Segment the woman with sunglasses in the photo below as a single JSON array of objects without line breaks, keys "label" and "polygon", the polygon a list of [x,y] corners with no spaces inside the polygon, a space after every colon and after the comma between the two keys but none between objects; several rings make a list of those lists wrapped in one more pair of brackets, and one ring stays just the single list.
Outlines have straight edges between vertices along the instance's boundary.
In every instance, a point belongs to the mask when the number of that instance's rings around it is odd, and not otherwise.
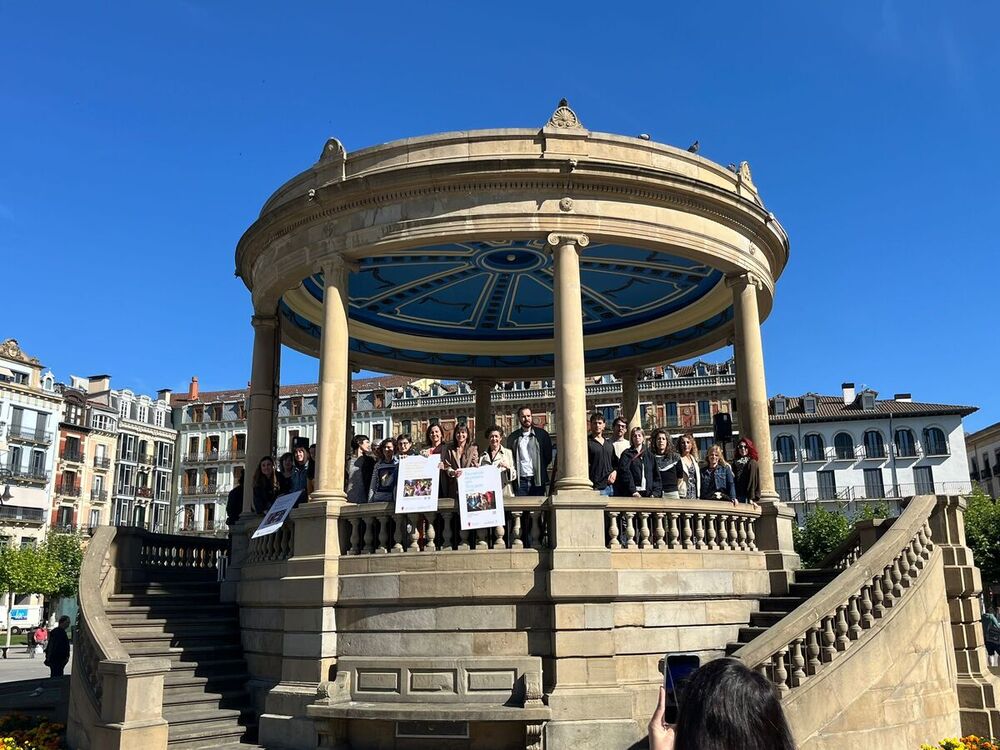
[{"label": "woman with sunglasses", "polygon": [[745,437],[739,440],[736,447],[736,457],[731,466],[735,478],[736,500],[741,503],[748,503],[755,507],[759,504],[760,497],[758,453],[752,441]]}]

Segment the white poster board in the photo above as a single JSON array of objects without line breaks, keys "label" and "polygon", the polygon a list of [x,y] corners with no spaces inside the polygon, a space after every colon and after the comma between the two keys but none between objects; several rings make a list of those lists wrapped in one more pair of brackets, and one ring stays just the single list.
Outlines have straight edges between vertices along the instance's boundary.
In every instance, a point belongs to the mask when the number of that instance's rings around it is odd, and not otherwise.
[{"label": "white poster board", "polygon": [[277,497],[266,513],[263,521],[252,535],[251,540],[271,534],[280,529],[302,492],[301,490]]},{"label": "white poster board", "polygon": [[500,470],[492,464],[480,467],[464,469],[458,478],[458,501],[461,529],[491,528],[505,525],[503,501],[503,489]]},{"label": "white poster board", "polygon": [[395,501],[395,512],[398,514],[436,511],[438,507],[439,482],[441,457],[435,453],[427,457],[419,456],[411,456],[399,462],[398,467]]}]

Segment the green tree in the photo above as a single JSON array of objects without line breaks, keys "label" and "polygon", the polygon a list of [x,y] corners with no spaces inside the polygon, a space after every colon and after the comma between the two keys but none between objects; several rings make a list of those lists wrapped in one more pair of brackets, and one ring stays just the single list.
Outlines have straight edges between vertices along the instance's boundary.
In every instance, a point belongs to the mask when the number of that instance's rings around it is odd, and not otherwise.
[{"label": "green tree", "polygon": [[966,496],[967,504],[964,524],[967,544],[973,551],[975,563],[979,567],[986,585],[1000,582],[1000,505],[977,485],[972,492]]},{"label": "green tree", "polygon": [[44,553],[59,564],[60,569],[55,586],[52,590],[39,590],[39,593],[47,594],[57,597],[71,597],[77,594],[83,554],[82,540],[78,534],[54,533],[49,535],[43,546]]},{"label": "green tree", "polygon": [[818,566],[822,560],[849,536],[852,526],[845,515],[841,510],[831,511],[821,506],[818,506],[808,512],[803,525],[792,530],[795,550],[800,555],[803,568],[810,568]]},{"label": "green tree", "polygon": [[26,547],[18,548],[8,547],[0,550],[0,589],[9,594],[45,593],[57,591],[61,569],[59,561],[49,556],[44,548]]}]

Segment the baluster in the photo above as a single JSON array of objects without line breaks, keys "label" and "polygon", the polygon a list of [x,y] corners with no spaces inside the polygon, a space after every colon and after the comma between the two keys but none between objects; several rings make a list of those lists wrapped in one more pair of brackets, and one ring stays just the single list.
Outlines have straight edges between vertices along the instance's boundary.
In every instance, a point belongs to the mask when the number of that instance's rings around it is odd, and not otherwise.
[{"label": "baluster", "polygon": [[846,614],[847,605],[838,605],[836,612],[836,620],[835,624],[836,630],[836,647],[837,651],[845,651],[849,645],[848,630],[848,624]]},{"label": "baluster", "polygon": [[716,541],[717,537],[716,525],[717,523],[717,516],[714,514],[706,514],[705,523],[706,521],[706,534],[707,548],[710,550],[715,550],[719,548],[719,546]]},{"label": "baluster", "polygon": [[925,522],[922,527],[920,532],[923,545],[922,555],[926,561],[928,560],[933,550],[934,546],[929,522]]},{"label": "baluster", "polygon": [[729,514],[727,523],[728,527],[728,534],[729,548],[732,550],[738,550],[738,540],[736,528],[735,516]]},{"label": "baluster", "polygon": [[365,530],[364,533],[364,553],[370,553],[373,551],[374,533],[374,516],[369,516],[364,519]]},{"label": "baluster", "polygon": [[662,549],[666,547],[664,521],[664,513],[660,512],[655,512],[654,547],[657,549]]},{"label": "baluster", "polygon": [[859,605],[860,595],[856,594],[849,597],[848,622],[848,636],[852,641],[856,640],[860,637],[862,630],[860,626],[861,616]]},{"label": "baluster", "polygon": [[897,556],[893,562],[891,568],[891,576],[893,585],[892,590],[894,600],[898,600],[903,594],[902,578],[903,579],[899,555]]},{"label": "baluster", "polygon": [[883,605],[884,609],[889,609],[894,605],[893,584],[891,574],[892,566],[890,565],[885,568],[881,577],[881,588],[883,595]]},{"label": "baluster", "polygon": [[435,523],[437,512],[432,512],[424,517],[425,522],[424,541],[424,552],[433,552],[437,550],[436,541],[436,532]]},{"label": "baluster", "polygon": [[883,587],[883,577],[877,574],[872,580],[872,599],[873,603],[872,608],[872,613],[874,618],[879,619],[884,615],[885,611]]},{"label": "baluster", "polygon": [[792,687],[799,687],[805,682],[807,678],[805,670],[805,659],[804,655],[805,647],[805,639],[801,637],[794,640],[792,644],[791,657],[792,672],[791,675],[791,683]]},{"label": "baluster", "polygon": [[406,525],[406,516],[402,515],[394,515],[394,533],[393,538],[394,544],[390,551],[393,553],[400,553],[404,551],[403,544],[403,535]]},{"label": "baluster", "polygon": [[512,512],[512,542],[511,547],[515,549],[522,549],[524,545],[522,527],[522,513],[519,509]]},{"label": "baluster", "polygon": [[738,533],[737,541],[739,549],[744,551],[747,550],[747,537],[745,525],[746,521],[746,517],[737,517],[737,535]]},{"label": "baluster", "polygon": [[768,672],[769,662],[762,662],[755,667],[756,672],[770,681],[770,678]]},{"label": "baluster", "polygon": [[785,659],[788,653],[787,647],[782,647],[772,657],[774,677],[774,682],[777,686],[779,694],[783,698],[790,690],[787,684],[788,673],[785,664]]},{"label": "baluster", "polygon": [[920,553],[920,549],[919,530],[912,541],[911,541],[907,555],[910,562],[912,576],[914,580],[918,577],[924,566],[924,560]]},{"label": "baluster", "polygon": [[683,530],[682,545],[684,549],[692,549],[692,531],[690,519],[690,514],[686,513],[683,516]]},{"label": "baluster", "polygon": [[419,542],[420,535],[419,530],[419,524],[420,514],[408,514],[410,531],[409,536],[409,544],[406,551],[414,553],[420,551]]},{"label": "baluster", "polygon": [[626,532],[626,548],[630,549],[634,549],[638,546],[635,541],[635,512],[629,511],[625,513],[626,521],[625,534]]},{"label": "baluster", "polygon": [[699,513],[695,515],[693,543],[695,549],[702,549],[704,546],[705,533],[703,525],[703,514]]},{"label": "baluster", "polygon": [[831,662],[837,654],[837,650],[834,645],[836,640],[836,636],[833,625],[834,620],[834,616],[825,616],[822,621],[822,639],[823,645],[821,651],[823,662]]},{"label": "baluster", "polygon": [[[351,525],[350,544],[350,554],[355,555],[360,554],[360,518],[356,517],[352,517],[350,520]],[[267,541],[271,541],[269,537]]]},{"label": "baluster", "polygon": [[860,608],[861,617],[860,624],[863,629],[870,629],[874,623],[872,596],[872,585],[864,585],[862,589]]},{"label": "baluster", "polygon": [[807,667],[808,674],[812,675],[816,674],[821,665],[820,656],[820,630],[816,627],[812,627],[807,632],[807,652],[808,656]]},{"label": "baluster", "polygon": [[669,543],[668,545],[670,549],[676,549],[678,544],[679,535],[678,524],[678,514],[674,513],[670,513],[669,516],[670,519],[669,524]]},{"label": "baluster", "polygon": [[488,529],[484,528],[477,531],[476,538],[477,539],[475,549],[480,550],[485,550],[489,549],[488,537],[489,533]]},{"label": "baluster", "polygon": [[613,549],[619,549],[623,548],[620,539],[620,529],[618,523],[618,513],[613,511],[608,513],[609,523],[608,531],[610,547]]},{"label": "baluster", "polygon": [[907,545],[900,552],[897,558],[899,560],[901,577],[901,586],[905,589],[910,588],[915,581],[917,574],[911,546]]},{"label": "baluster", "polygon": [[478,548],[478,543],[479,531],[476,529],[468,529],[468,543],[470,550],[474,550]]},{"label": "baluster", "polygon": [[494,541],[493,550],[501,549],[500,550],[506,549],[506,542],[505,538],[506,530],[505,525],[497,525],[494,530]]},{"label": "baluster", "polygon": [[649,512],[643,512],[638,515],[640,515],[639,548],[646,549],[651,546],[649,540],[650,535],[649,522]]},{"label": "baluster", "polygon": [[531,528],[531,545],[532,549],[539,550],[543,549],[543,532],[541,520],[541,511],[537,510],[530,510]]},{"label": "baluster", "polygon": [[470,549],[469,540],[469,530],[465,528],[460,528],[460,541],[458,547],[458,549],[462,551],[466,551]]},{"label": "baluster", "polygon": [[755,543],[756,536],[755,533],[755,525],[756,517],[751,517],[747,519],[747,546],[750,551],[757,551],[757,547]]},{"label": "baluster", "polygon": [[442,517],[442,529],[443,543],[440,548],[441,551],[453,551],[453,534],[452,523],[453,511],[443,511],[441,515]]},{"label": "baluster", "polygon": [[729,547],[727,521],[727,517],[724,513],[717,516],[718,530],[717,543],[720,550],[727,550]]}]

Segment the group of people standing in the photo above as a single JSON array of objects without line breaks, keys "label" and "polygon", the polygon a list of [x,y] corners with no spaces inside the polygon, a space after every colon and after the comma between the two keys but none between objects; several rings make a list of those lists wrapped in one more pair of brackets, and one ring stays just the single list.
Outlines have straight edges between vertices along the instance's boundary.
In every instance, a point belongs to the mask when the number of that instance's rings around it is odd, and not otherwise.
[{"label": "group of people standing", "polygon": [[[756,504],[760,497],[757,449],[749,438],[740,438],[732,464],[726,461],[721,445],[711,445],[702,464],[694,437],[690,432],[679,435],[674,441],[664,428],[653,429],[648,442],[641,426],[630,429],[622,417],[614,419],[610,436],[605,435],[606,422],[601,412],[594,412],[589,418],[588,453],[589,478],[594,489],[605,495],[675,499],[707,499]],[[440,425],[432,423],[426,430],[423,447],[418,450],[409,434],[385,438],[373,449],[369,436],[355,435],[345,469],[345,490],[349,503],[390,502],[394,499],[399,462],[411,456],[439,456],[439,494],[443,497],[457,497],[458,478],[466,468],[489,465],[499,468],[504,496],[545,496],[548,492],[555,455],[549,432],[534,424],[531,408],[523,405],[517,412],[519,428],[506,437],[496,424],[484,430],[482,447],[474,441],[466,424],[456,425],[448,442]],[[278,495],[304,490],[303,501],[313,489],[316,445],[297,439],[292,450],[277,461],[269,455],[261,459],[253,475],[253,511],[264,514]],[[242,477],[227,503],[227,515],[235,521],[242,507]]]},{"label": "group of people standing", "polygon": [[722,447],[716,444],[709,447],[704,464],[700,462],[696,441],[690,432],[680,434],[674,442],[664,428],[654,429],[647,444],[644,430],[640,426],[629,429],[626,421],[619,416],[612,424],[612,438],[605,437],[605,418],[600,412],[594,412],[589,419],[588,454],[589,477],[594,489],[606,495],[633,497],[654,497],[672,499],[722,500],[756,505],[760,498],[758,454],[750,438],[741,438],[736,447],[737,458],[731,464],[726,461]]}]

